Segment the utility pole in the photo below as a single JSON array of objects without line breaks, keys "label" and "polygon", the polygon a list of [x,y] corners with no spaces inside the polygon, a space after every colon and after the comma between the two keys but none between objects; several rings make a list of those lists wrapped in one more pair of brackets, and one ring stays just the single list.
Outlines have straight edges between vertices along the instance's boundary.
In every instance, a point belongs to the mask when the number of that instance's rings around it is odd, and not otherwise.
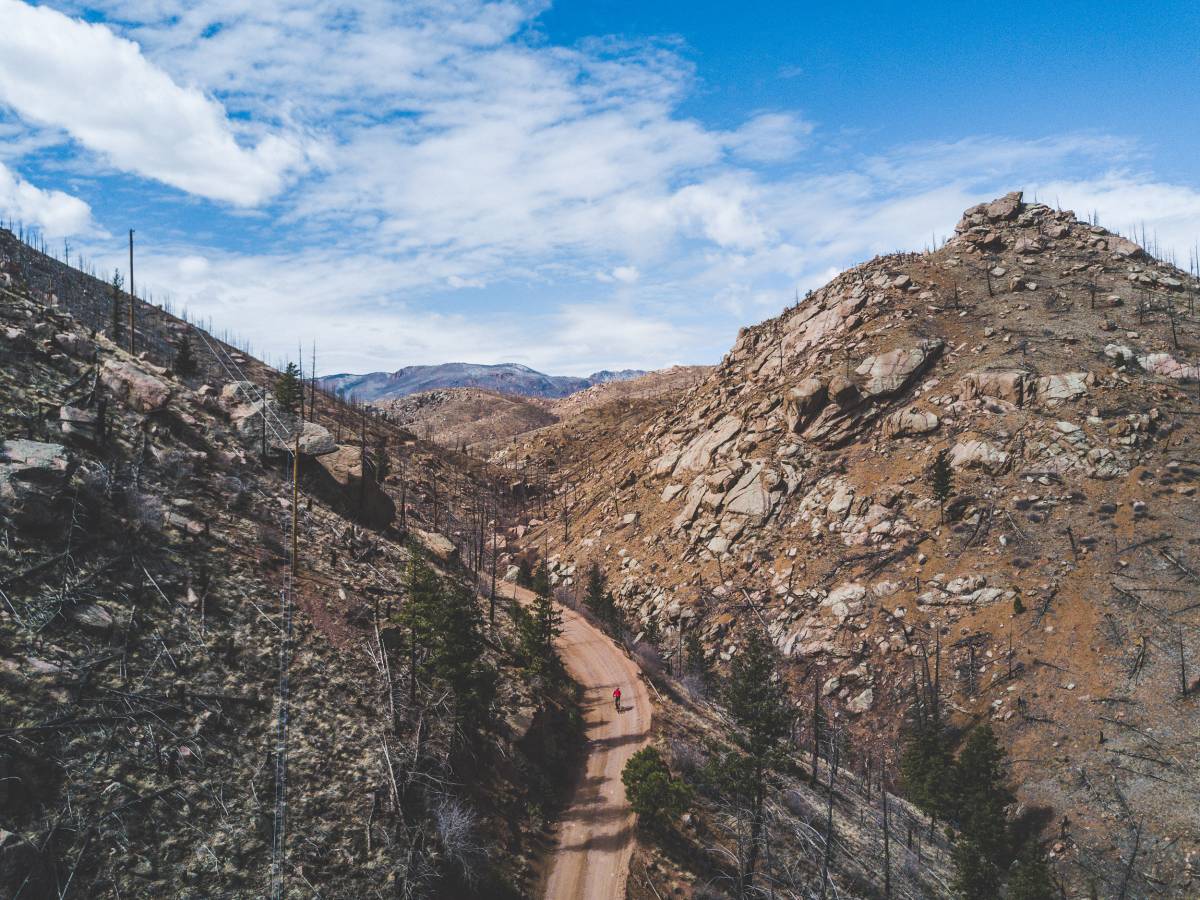
[{"label": "utility pole", "polygon": [[135,325],[134,272],[133,264],[134,256],[134,229],[129,229],[129,306],[128,310],[129,328],[129,352],[132,356],[135,351],[135,336],[134,329]]},{"label": "utility pole", "polygon": [[293,480],[292,503],[292,575],[294,580],[297,571],[298,559],[298,497],[299,473],[300,434],[296,433],[293,454]]}]

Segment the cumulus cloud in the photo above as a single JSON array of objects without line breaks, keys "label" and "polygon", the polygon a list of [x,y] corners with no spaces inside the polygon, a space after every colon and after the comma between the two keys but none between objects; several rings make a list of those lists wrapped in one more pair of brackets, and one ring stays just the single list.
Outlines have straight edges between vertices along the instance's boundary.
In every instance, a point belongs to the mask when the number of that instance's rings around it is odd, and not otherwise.
[{"label": "cumulus cloud", "polygon": [[[775,313],[805,290],[874,254],[928,246],[949,235],[964,208],[1016,188],[1085,213],[1095,209],[1108,227],[1142,226],[1184,257],[1200,227],[1197,192],[1145,175],[1141,148],[1120,136],[1068,135],[1029,140],[994,134],[851,151],[793,110],[752,111],[742,123],[712,125],[684,113],[698,77],[679,45],[600,36],[567,46],[551,44],[536,26],[544,1],[210,0],[50,0],[65,13],[104,15],[107,25],[89,25],[47,8],[0,0],[0,99],[36,128],[19,133],[0,119],[0,157],[12,165],[63,132],[122,169],[235,205],[271,203],[257,228],[262,242],[158,245],[148,228],[139,282],[255,339],[273,360],[319,335],[323,369],[362,370],[457,358],[489,362],[511,360],[567,375],[614,367],[715,361],[742,325]],[[41,191],[40,206],[69,198]]]},{"label": "cumulus cloud", "polygon": [[301,165],[303,152],[297,140],[277,135],[264,135],[252,149],[240,146],[222,105],[195,87],[183,87],[144,57],[136,43],[116,36],[108,27],[71,18],[49,7],[34,7],[18,0],[0,0],[0,101],[31,122],[60,129],[117,168],[151,178],[199,196],[240,205],[256,205],[281,190],[287,172]]},{"label": "cumulus cloud", "polygon": [[37,226],[50,237],[90,233],[95,230],[90,207],[82,201],[66,193],[55,190],[45,190],[28,183],[0,162],[0,216],[7,220],[14,220]]}]

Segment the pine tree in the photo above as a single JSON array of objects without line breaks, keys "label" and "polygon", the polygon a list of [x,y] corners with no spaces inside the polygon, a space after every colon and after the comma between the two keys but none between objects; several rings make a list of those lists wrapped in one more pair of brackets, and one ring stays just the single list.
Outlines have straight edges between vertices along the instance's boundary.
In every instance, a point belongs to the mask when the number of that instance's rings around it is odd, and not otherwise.
[{"label": "pine tree", "polygon": [[531,580],[530,589],[539,596],[549,597],[551,593],[551,589],[549,571],[544,561],[540,562],[534,572]]},{"label": "pine tree", "polygon": [[1011,860],[1011,842],[1005,809],[1015,800],[1005,779],[1003,750],[999,745],[989,724],[983,724],[972,731],[954,767],[952,778],[953,807],[962,832],[954,850],[958,888],[967,900],[981,900],[998,896],[1001,874]]},{"label": "pine tree", "polygon": [[594,613],[602,606],[604,594],[607,588],[605,576],[598,563],[592,562],[587,572],[584,600],[587,605]]},{"label": "pine tree", "polygon": [[432,612],[431,658],[430,667],[432,674],[452,689],[455,699],[455,717],[460,731],[468,743],[474,743],[489,719],[496,686],[496,672],[482,660],[485,647],[482,629],[482,613],[472,593],[455,584],[442,592],[442,601]]},{"label": "pine tree", "polygon": [[931,486],[934,497],[939,502],[940,519],[944,520],[945,505],[953,492],[952,472],[948,457],[947,449],[941,449],[935,458],[931,472]]},{"label": "pine tree", "polygon": [[1055,900],[1057,895],[1043,848],[1032,838],[1024,848],[1010,876],[1008,884],[1007,900]]},{"label": "pine tree", "polygon": [[996,900],[1000,895],[1001,873],[999,867],[989,860],[985,852],[974,839],[964,834],[959,836],[952,849],[952,857],[955,867],[954,889],[963,900]]},{"label": "pine tree", "polygon": [[622,779],[630,805],[638,816],[638,826],[660,833],[667,831],[671,823],[685,811],[692,795],[691,790],[686,784],[672,776],[659,751],[652,747],[645,747],[633,755],[626,764],[622,773]]},{"label": "pine tree", "polygon": [[759,853],[761,849],[768,771],[781,760],[783,743],[791,731],[792,712],[785,683],[776,677],[778,662],[773,646],[763,634],[753,630],[732,662],[725,702],[739,730],[738,742],[745,755],[746,764],[741,780],[745,782],[748,795],[751,827],[746,857],[742,862],[740,881],[744,892],[752,883]]},{"label": "pine tree", "polygon": [[416,706],[418,680],[427,674],[424,664],[427,658],[431,639],[442,603],[441,583],[430,567],[418,557],[409,563],[405,579],[407,591],[404,605],[400,613],[400,623],[407,633],[408,673],[410,704]]},{"label": "pine tree", "polygon": [[598,564],[594,563],[588,568],[584,600],[587,607],[602,625],[611,633],[618,633],[624,626],[622,611],[617,605],[612,594],[608,589],[606,579]]},{"label": "pine tree", "polygon": [[300,380],[299,369],[295,363],[289,362],[283,371],[276,380],[274,387],[275,399],[279,405],[294,415],[299,411],[303,390]]},{"label": "pine tree", "polygon": [[905,796],[927,814],[934,818],[948,818],[955,806],[951,794],[953,763],[949,741],[944,728],[929,716],[917,710],[916,720],[909,729],[902,751],[900,763],[901,778]]},{"label": "pine tree", "polygon": [[186,334],[181,337],[173,365],[173,371],[180,378],[190,377],[196,374],[198,367],[189,338]]},{"label": "pine tree", "polygon": [[531,589],[533,585],[533,576],[532,569],[527,558],[521,558],[518,563],[518,571],[516,577],[516,584],[520,587]]},{"label": "pine tree", "polygon": [[114,270],[111,286],[111,298],[110,339],[115,342],[120,341],[122,302],[123,279],[119,270]]}]

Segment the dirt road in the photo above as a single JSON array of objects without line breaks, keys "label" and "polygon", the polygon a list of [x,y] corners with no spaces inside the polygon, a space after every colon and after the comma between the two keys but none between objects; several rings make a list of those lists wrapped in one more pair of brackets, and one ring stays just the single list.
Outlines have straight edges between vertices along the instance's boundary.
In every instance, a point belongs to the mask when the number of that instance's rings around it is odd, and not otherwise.
[{"label": "dirt road", "polygon": [[[651,718],[650,699],[636,665],[611,640],[572,610],[564,608],[559,650],[569,674],[584,688],[583,705],[588,751],[586,770],[560,821],[557,848],[545,889],[546,900],[618,900],[623,897],[634,843],[634,817],[627,803],[620,773],[629,757],[648,742]],[[619,686],[622,692],[622,712],[616,713],[611,692]],[[506,584],[507,592],[517,591],[521,602],[532,600],[532,593]]]}]

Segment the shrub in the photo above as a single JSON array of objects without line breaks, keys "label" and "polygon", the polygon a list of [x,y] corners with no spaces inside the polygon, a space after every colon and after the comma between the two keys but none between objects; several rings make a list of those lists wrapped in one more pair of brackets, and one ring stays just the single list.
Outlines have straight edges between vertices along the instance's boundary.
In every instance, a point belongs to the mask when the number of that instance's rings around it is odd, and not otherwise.
[{"label": "shrub", "polygon": [[686,809],[692,797],[691,789],[681,781],[672,776],[660,754],[655,748],[647,747],[634,754],[627,763],[621,776],[630,804],[639,817],[640,825],[650,831],[664,832]]}]

